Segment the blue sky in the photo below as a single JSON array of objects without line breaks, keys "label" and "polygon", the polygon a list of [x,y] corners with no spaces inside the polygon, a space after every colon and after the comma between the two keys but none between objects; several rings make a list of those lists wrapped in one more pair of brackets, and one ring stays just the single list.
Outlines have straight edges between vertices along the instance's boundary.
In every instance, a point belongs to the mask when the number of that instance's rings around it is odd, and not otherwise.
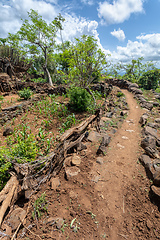
[{"label": "blue sky", "polygon": [[103,0],[105,1],[89,0],[13,0],[0,0],[0,37],[6,37],[8,32],[14,33],[18,30],[22,23],[21,19],[27,19],[27,12],[31,9],[38,10],[39,14],[42,15],[45,20],[49,22],[53,20],[58,15],[59,11],[66,20],[64,24],[63,36],[64,40],[72,40],[76,37],[79,37],[83,34],[91,34],[97,39],[99,46],[106,54],[111,54],[110,58],[114,61],[128,62],[132,59],[136,59],[143,56],[145,60],[151,60],[156,61],[160,64],[160,0]]}]

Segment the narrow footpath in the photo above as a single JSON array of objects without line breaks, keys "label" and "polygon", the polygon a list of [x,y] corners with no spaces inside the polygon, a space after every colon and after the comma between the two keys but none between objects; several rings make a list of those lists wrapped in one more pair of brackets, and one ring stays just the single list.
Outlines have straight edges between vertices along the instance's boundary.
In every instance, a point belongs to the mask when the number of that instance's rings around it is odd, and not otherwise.
[{"label": "narrow footpath", "polygon": [[[111,141],[109,145],[107,154],[104,158],[104,164],[98,166],[98,171],[101,177],[100,181],[95,185],[95,190],[99,196],[102,200],[98,202],[97,206],[99,213],[99,219],[105,219],[103,223],[104,230],[107,234],[107,239],[113,240],[126,239],[135,239],[134,234],[130,228],[130,236],[126,235],[123,227],[125,221],[131,217],[131,213],[126,208],[126,189],[134,182],[136,177],[138,173],[137,167],[137,161],[139,156],[140,146],[139,147],[141,130],[139,123],[140,116],[145,112],[137,103],[132,94],[126,90],[121,90],[125,94],[129,109],[129,113],[127,118],[124,121],[121,127],[117,131],[115,135]],[[97,168],[97,164],[93,167]]]}]

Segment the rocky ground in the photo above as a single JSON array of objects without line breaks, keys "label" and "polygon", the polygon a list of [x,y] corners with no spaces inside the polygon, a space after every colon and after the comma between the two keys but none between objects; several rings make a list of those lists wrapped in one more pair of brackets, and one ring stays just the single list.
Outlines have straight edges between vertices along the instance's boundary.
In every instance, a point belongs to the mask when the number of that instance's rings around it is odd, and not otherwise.
[{"label": "rocky ground", "polygon": [[[130,86],[127,81],[122,82],[114,80],[114,85],[119,86],[114,88],[106,103],[108,111],[104,112],[100,122],[100,129],[97,129],[97,125],[92,124],[87,128],[88,135],[83,142],[84,147],[79,151],[72,152],[66,156],[63,166],[59,174],[53,177],[47,182],[42,185],[39,191],[35,192],[29,200],[20,198],[5,218],[2,227],[4,239],[10,239],[7,235],[13,236],[17,229],[17,239],[78,239],[82,240],[95,239],[107,239],[111,240],[132,239],[160,239],[159,186],[159,117],[159,104],[157,100],[159,96],[150,91],[148,95],[143,95],[141,90],[136,85]],[[125,97],[118,98],[116,93],[122,91]],[[0,131],[4,132],[4,126]],[[1,138],[3,143],[3,137],[1,132]],[[119,87],[126,88],[120,90]],[[20,229],[17,228],[21,224]]]}]

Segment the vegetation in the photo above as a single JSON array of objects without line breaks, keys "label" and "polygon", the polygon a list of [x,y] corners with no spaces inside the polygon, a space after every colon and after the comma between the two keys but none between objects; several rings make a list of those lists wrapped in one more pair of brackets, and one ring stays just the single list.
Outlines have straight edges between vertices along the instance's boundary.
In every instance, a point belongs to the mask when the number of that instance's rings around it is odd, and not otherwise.
[{"label": "vegetation", "polygon": [[138,81],[141,87],[147,90],[154,89],[158,88],[160,77],[160,71],[157,69],[153,70],[150,70],[146,72],[145,71],[139,79],[139,81]]},{"label": "vegetation", "polygon": [[31,98],[32,92],[29,88],[24,88],[24,89],[18,92],[18,96],[19,95],[21,99],[27,100]]},{"label": "vegetation", "polygon": [[76,111],[79,112],[87,111],[91,103],[91,97],[89,93],[88,94],[87,90],[80,87],[76,87],[72,88],[69,92],[70,102],[69,102],[71,107]]},{"label": "vegetation", "polygon": [[47,212],[47,209],[48,205],[46,200],[46,196],[45,192],[38,198],[37,198],[33,205],[34,211],[33,210],[32,215],[33,219],[37,219],[41,217],[44,212]]}]

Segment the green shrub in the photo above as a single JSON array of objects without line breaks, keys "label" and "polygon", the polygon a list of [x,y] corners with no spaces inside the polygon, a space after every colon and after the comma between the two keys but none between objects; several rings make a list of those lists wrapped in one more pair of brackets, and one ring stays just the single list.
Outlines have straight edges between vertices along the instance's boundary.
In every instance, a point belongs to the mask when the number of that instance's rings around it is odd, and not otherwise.
[{"label": "green shrub", "polygon": [[125,95],[121,92],[118,92],[117,95],[117,97],[121,97]]},{"label": "green shrub", "polygon": [[146,90],[155,89],[159,86],[158,85],[160,78],[160,71],[157,69],[154,70],[150,70],[146,72],[145,71],[139,79],[139,82],[138,82],[140,86],[141,87],[145,89]]},{"label": "green shrub", "polygon": [[80,112],[87,111],[89,106],[91,102],[91,96],[87,91],[86,89],[83,89],[79,87],[76,87],[72,88],[69,92],[69,97],[70,99],[69,103],[70,105],[75,111]]},{"label": "green shrub", "polygon": [[156,90],[154,90],[158,93],[160,93],[160,88],[156,88]]},{"label": "green shrub", "polygon": [[18,92],[18,96],[19,95],[21,99],[27,100],[30,99],[31,95],[32,95],[32,91],[28,88],[24,88],[24,89]]}]

